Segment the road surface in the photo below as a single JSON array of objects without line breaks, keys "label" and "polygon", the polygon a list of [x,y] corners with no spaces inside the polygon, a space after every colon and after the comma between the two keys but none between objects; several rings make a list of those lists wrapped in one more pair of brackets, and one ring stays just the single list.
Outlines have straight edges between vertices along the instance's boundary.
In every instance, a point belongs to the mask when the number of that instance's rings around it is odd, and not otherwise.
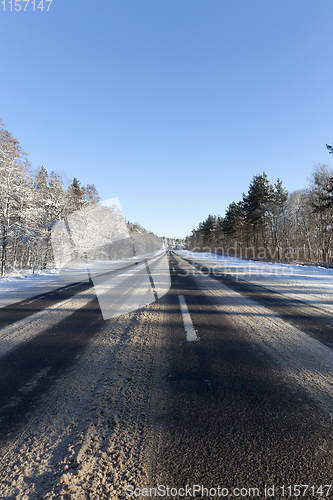
[{"label": "road surface", "polygon": [[331,380],[333,318],[325,312],[267,290],[193,265],[172,252],[169,257],[172,286],[166,295],[143,309],[120,317],[104,321],[91,283],[80,284],[30,302],[0,310],[1,328],[31,328],[30,337],[0,357],[0,419],[1,463],[0,498],[25,499],[60,498],[81,499],[85,498],[108,499],[147,497],[231,497],[284,498],[298,496],[309,498],[331,497],[333,447],[332,436],[333,392]]}]

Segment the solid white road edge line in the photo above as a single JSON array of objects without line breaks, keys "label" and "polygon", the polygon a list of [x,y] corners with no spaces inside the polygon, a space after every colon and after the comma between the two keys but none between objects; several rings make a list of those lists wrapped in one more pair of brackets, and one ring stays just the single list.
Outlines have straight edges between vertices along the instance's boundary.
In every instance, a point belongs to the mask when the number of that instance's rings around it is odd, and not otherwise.
[{"label": "solid white road edge line", "polygon": [[184,296],[180,295],[178,297],[180,305],[183,321],[186,334],[186,337],[187,341],[195,341],[199,340],[193,327],[193,325],[191,319],[185,300]]}]

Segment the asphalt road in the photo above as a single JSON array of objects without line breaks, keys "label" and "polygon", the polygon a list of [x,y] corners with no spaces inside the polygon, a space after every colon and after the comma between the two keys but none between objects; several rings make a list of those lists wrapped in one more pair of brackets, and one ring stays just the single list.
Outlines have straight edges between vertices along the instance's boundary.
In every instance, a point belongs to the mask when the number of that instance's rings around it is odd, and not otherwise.
[{"label": "asphalt road", "polygon": [[[102,316],[94,290],[90,284],[80,285],[76,288],[63,291],[59,290],[55,297],[47,295],[37,302],[38,306],[34,306],[35,302],[27,305],[21,305],[19,311],[31,312],[31,307],[44,308],[51,301],[53,306],[56,301],[65,300],[75,293],[84,289],[91,289],[91,299],[84,307],[74,311],[71,315],[28,340],[20,344],[0,360],[0,446],[10,440],[28,421],[33,411],[39,411],[38,402],[42,394],[52,389],[53,384],[62,374],[66,370],[72,366],[101,327],[103,322]],[[30,387],[25,386],[30,382]]]},{"label": "asphalt road", "polygon": [[[39,402],[42,395],[53,388],[54,384],[64,372],[74,365],[94,337],[104,325],[102,316],[92,281],[90,280],[62,287],[53,291],[0,308],[0,328],[12,325],[23,319],[31,317],[36,313],[57,305],[84,292],[88,292],[87,303],[66,317],[16,347],[5,356],[0,357],[0,447],[12,439],[29,420],[32,413],[40,411]],[[107,279],[127,269],[135,268],[139,260],[133,264],[127,265],[119,270],[108,272],[101,275],[99,279]]]},{"label": "asphalt road", "polygon": [[[235,308],[233,314],[221,313],[218,306],[230,299],[208,293],[199,278],[203,270],[211,280],[239,293],[271,311],[292,328],[296,327],[314,339],[332,348],[333,318],[317,309],[223,274],[209,276],[209,269],[196,268],[171,252],[170,263],[172,286],[166,295],[146,308],[145,324],[139,315],[133,315],[123,340],[124,346],[144,328],[147,333],[145,357],[153,356],[145,382],[137,380],[132,358],[130,373],[126,374],[126,365],[122,366],[124,381],[131,381],[147,400],[148,416],[134,416],[145,420],[142,442],[146,442],[146,466],[149,471],[146,485],[152,488],[161,486],[179,489],[199,485],[211,490],[212,496],[223,490],[225,496],[245,496],[284,498],[299,495],[308,498],[333,497],[325,485],[333,484],[333,456],[332,421],[328,413],[305,390],[295,383],[264,349],[252,341]],[[74,368],[93,340],[105,328],[110,334],[118,323],[112,319],[104,322],[91,282],[44,295],[40,300],[30,301],[0,310],[1,328],[84,290],[89,294],[89,302],[66,318],[15,348],[0,360],[0,442],[4,453],[8,443],[21,434],[34,413],[44,411],[39,402],[42,394],[52,393],[54,385],[61,375]],[[183,295],[199,340],[192,342],[187,341],[178,297]],[[264,324],[265,319],[260,310],[251,328],[254,332]],[[293,485],[303,485],[298,495]],[[113,495],[99,498],[127,498]],[[181,498],[181,492],[170,496]],[[318,489],[323,484],[322,496]],[[204,489],[203,497],[209,496]]]},{"label": "asphalt road", "polygon": [[[333,479],[332,462],[333,454],[332,423],[329,417],[307,394],[288,379],[281,368],[262,350],[253,344],[244,331],[233,323],[231,318],[218,312],[214,306],[214,298],[208,295],[199,285],[195,275],[186,275],[183,261],[172,254],[170,265],[173,270],[172,289],[163,300],[165,322],[163,326],[164,346],[160,361],[160,402],[156,403],[156,434],[160,436],[156,449],[152,479],[152,485],[167,485],[178,488],[188,485],[203,485],[208,488],[226,487],[230,495],[234,488],[245,488],[244,495],[251,488],[258,488],[263,499],[265,486],[275,487],[274,498],[282,497],[283,486],[331,484]],[[327,343],[332,341],[332,319],[316,310],[243,282],[221,275],[217,279],[279,312],[282,318]],[[184,296],[200,342],[186,342],[178,300],[179,294]],[[314,490],[306,492],[306,497],[311,497]]]}]

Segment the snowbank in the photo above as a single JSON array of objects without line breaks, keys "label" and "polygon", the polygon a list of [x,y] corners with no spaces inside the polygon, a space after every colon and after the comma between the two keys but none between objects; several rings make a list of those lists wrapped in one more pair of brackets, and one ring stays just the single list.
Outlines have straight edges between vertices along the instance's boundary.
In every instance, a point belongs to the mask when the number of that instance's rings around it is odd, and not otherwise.
[{"label": "snowbank", "polygon": [[[59,275],[59,269],[51,269],[53,270],[39,272],[34,274],[26,274],[18,276],[2,277],[0,279],[0,308],[11,304],[17,302],[42,294],[73,283],[73,277],[69,275],[67,280],[63,279],[63,277]],[[76,274],[75,281],[85,280],[88,279],[86,269],[82,269]]]},{"label": "snowbank", "polygon": [[208,264],[215,269],[216,272],[222,272],[234,276],[238,279],[244,280],[267,288],[290,297],[312,305],[333,313],[333,269],[329,269],[317,266],[310,266],[290,264],[271,263],[246,260],[209,253],[203,253],[184,251],[175,251],[180,256],[195,261],[202,264]]}]

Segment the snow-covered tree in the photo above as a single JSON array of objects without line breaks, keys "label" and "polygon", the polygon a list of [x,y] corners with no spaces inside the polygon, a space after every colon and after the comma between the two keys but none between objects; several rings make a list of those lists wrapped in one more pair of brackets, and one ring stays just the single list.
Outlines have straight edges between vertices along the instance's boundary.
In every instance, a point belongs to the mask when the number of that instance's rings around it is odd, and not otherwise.
[{"label": "snow-covered tree", "polygon": [[70,186],[67,186],[62,177],[54,172],[49,173],[43,165],[35,173],[31,171],[27,156],[17,140],[4,127],[0,120],[0,274],[4,275],[7,270],[11,270],[17,267],[44,268],[53,263],[53,255],[51,245],[51,233],[54,226],[58,221],[67,219],[74,212],[81,208],[96,203],[100,200],[98,193],[94,185],[82,186],[76,177]]},{"label": "snow-covered tree", "polygon": [[29,177],[27,157],[19,143],[8,131],[1,127],[0,130],[0,228],[1,232],[0,237],[1,246],[0,265],[0,272],[3,277],[5,273],[7,266],[14,266],[18,245],[26,241],[26,233],[25,216],[31,192],[31,178]]}]

